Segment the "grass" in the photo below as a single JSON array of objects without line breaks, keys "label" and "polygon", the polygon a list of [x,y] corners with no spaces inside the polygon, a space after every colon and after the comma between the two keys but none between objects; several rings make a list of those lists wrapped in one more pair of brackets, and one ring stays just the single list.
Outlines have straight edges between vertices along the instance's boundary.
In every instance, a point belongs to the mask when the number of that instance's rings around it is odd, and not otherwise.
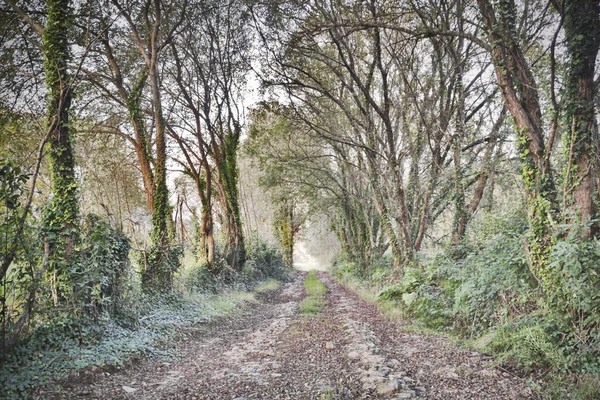
[{"label": "grass", "polygon": [[321,312],[325,306],[325,301],[324,297],[327,292],[327,288],[325,284],[318,279],[315,271],[311,271],[306,277],[304,282],[304,286],[307,296],[299,305],[300,312],[306,314],[316,314]]},{"label": "grass", "polygon": [[[351,274],[345,274],[335,277],[337,282],[357,294],[364,300],[375,305],[388,319],[400,326],[405,330],[409,332],[428,334],[438,334],[447,337],[451,337],[447,333],[438,331],[420,324],[416,321],[406,318],[402,310],[402,307],[397,300],[389,299],[381,299],[378,294],[384,286],[380,284],[364,281]],[[459,342],[456,338],[455,342]]]},{"label": "grass", "polygon": [[561,400],[567,398],[575,400],[591,400],[600,398],[600,376],[590,374],[588,375],[571,375],[573,376],[559,375],[550,377],[549,382],[545,388],[541,390],[543,400]]},{"label": "grass", "polygon": [[315,271],[311,271],[306,277],[304,283],[305,290],[308,296],[312,296],[315,297],[319,296],[323,296],[327,293],[327,289],[326,285],[317,278]]},{"label": "grass", "polygon": [[269,279],[254,288],[254,292],[257,293],[261,293],[272,292],[278,290],[281,286],[281,282],[275,279]]},{"label": "grass", "polygon": [[321,297],[307,297],[300,303],[299,308],[300,312],[304,314],[315,314],[320,313],[323,309],[325,305],[325,300]]},{"label": "grass", "polygon": [[329,387],[327,387],[325,391],[319,396],[319,400],[333,400],[335,395],[333,390]]}]

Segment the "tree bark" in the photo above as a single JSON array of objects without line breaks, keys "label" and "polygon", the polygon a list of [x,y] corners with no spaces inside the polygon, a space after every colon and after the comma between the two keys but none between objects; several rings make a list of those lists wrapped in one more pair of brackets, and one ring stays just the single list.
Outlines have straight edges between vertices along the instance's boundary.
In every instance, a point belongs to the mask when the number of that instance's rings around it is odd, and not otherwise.
[{"label": "tree bark", "polygon": [[553,1],[564,20],[563,24],[569,57],[569,61],[566,86],[566,119],[571,127],[570,132],[564,135],[564,146],[568,153],[568,163],[564,191],[566,208],[576,214],[581,223],[592,224],[583,231],[584,237],[590,238],[599,232],[598,213],[598,194],[596,190],[596,181],[598,177],[600,150],[594,100],[595,93],[594,80],[595,64],[600,45],[600,3],[596,0],[569,0],[562,6]]}]

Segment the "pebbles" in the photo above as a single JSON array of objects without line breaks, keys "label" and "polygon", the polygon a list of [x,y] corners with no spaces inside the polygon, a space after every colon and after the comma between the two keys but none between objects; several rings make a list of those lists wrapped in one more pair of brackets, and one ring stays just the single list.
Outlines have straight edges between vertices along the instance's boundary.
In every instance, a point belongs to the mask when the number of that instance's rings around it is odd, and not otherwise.
[{"label": "pebbles", "polygon": [[[268,326],[263,329],[259,329],[245,336],[242,341],[235,344],[227,351],[222,354],[232,369],[237,369],[237,375],[250,375],[252,376],[263,375],[263,371],[271,369],[273,362],[269,359],[275,356],[274,347],[276,347],[280,335],[288,328],[291,316],[296,312],[298,305],[296,302],[289,302],[277,305],[277,316]],[[251,358],[255,359],[259,358],[262,361],[246,361]]]},{"label": "pebbles", "polygon": [[387,398],[409,398],[416,397],[416,391],[410,389],[409,385],[415,382],[400,370],[401,364],[397,359],[387,359],[385,355],[381,350],[379,340],[368,323],[356,320],[353,316],[357,307],[355,301],[346,296],[338,296],[337,307],[342,316],[344,322],[343,326],[347,337],[346,354],[348,359],[355,360],[363,390],[367,392],[373,392],[380,396]]}]

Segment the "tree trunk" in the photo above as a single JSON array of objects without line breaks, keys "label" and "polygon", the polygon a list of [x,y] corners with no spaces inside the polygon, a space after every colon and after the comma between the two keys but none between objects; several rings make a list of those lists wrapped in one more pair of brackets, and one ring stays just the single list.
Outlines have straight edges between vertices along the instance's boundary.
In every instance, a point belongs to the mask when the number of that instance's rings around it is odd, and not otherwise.
[{"label": "tree trunk", "polygon": [[237,270],[241,269],[246,259],[246,251],[245,247],[239,202],[238,174],[237,163],[237,149],[239,142],[239,128],[234,128],[224,135],[223,142],[217,151],[221,151],[220,157],[215,158],[216,164],[218,171],[218,184],[222,203],[225,213],[225,231],[226,235],[225,252],[225,257],[230,267]]},{"label": "tree trunk", "polygon": [[[152,222],[153,227],[151,237],[153,246],[150,252],[149,258],[142,282],[145,289],[164,291],[169,291],[172,287],[173,274],[179,264],[179,260],[174,259],[175,255],[171,246],[171,240],[168,227],[170,219],[171,209],[169,205],[169,196],[166,179],[166,127],[163,115],[160,87],[160,79],[158,73],[159,29],[162,23],[161,18],[161,5],[159,1],[154,1],[154,18],[150,34],[148,48],[144,49],[141,44],[137,47],[144,57],[148,70],[148,78],[152,96],[155,131],[155,145]],[[144,12],[148,12],[147,8]]]},{"label": "tree trunk", "polygon": [[556,7],[565,20],[563,24],[569,57],[569,62],[566,86],[566,119],[571,125],[570,132],[564,135],[564,147],[568,153],[568,162],[565,179],[564,196],[564,207],[577,215],[581,223],[592,223],[590,227],[584,230],[583,235],[588,238],[598,233],[599,227],[597,219],[599,198],[596,189],[596,180],[598,176],[599,152],[600,151],[594,101],[594,80],[595,64],[600,44],[600,3],[596,0],[572,0],[566,2],[564,7]]},{"label": "tree trunk", "polygon": [[67,64],[70,57],[68,35],[72,20],[69,0],[48,0],[47,23],[42,37],[46,85],[49,91],[48,122],[50,126],[49,151],[52,197],[50,204],[45,213],[44,225],[48,230],[47,239],[50,247],[49,272],[56,273],[59,277],[69,279],[68,265],[76,248],[79,230],[79,206],[77,196],[78,186],[74,170],[74,159],[71,141],[71,126],[69,120],[69,113],[72,97]]},{"label": "tree trunk", "polygon": [[131,122],[134,130],[135,140],[134,148],[137,156],[140,167],[144,189],[146,196],[148,208],[151,213],[154,211],[154,176],[151,163],[151,150],[147,131],[145,125],[144,114],[142,108],[142,92],[148,76],[148,73],[145,69],[139,76],[129,95],[125,99]]},{"label": "tree trunk", "polygon": [[214,264],[215,259],[214,252],[215,245],[213,233],[213,226],[212,207],[208,204],[203,204],[202,210],[201,231],[200,230],[201,236],[200,250],[203,257],[205,257],[207,263],[210,269]]},{"label": "tree trunk", "polygon": [[[103,34],[100,40],[104,47],[104,53],[107,59],[112,75],[110,82],[116,87],[119,97],[125,105],[128,113],[128,117],[132,125],[134,133],[134,138],[127,137],[132,142],[138,161],[142,175],[142,181],[149,211],[152,213],[154,208],[153,190],[154,186],[154,178],[153,178],[151,149],[152,145],[146,128],[145,119],[145,114],[142,108],[142,96],[144,87],[148,77],[148,68],[143,69],[135,78],[133,85],[129,91],[124,85],[122,71],[116,58],[113,51],[110,40],[110,23],[107,21],[103,21]],[[104,87],[104,92],[111,92],[109,88]],[[99,86],[103,86],[99,82]]]},{"label": "tree trunk", "polygon": [[463,199],[464,211],[458,219],[455,234],[454,232],[453,244],[459,244],[463,238],[469,221],[477,210],[483,197],[484,192],[493,168],[490,166],[496,145],[498,133],[504,122],[506,114],[505,108],[503,109],[498,119],[493,126],[489,136],[489,140],[486,146],[482,162],[483,164],[480,170],[476,186],[471,200],[467,207]]},{"label": "tree trunk", "polygon": [[555,187],[550,166],[549,151],[545,147],[540,106],[536,82],[519,45],[516,40],[514,3],[508,0],[504,0],[497,13],[488,0],[477,0],[487,30],[488,40],[491,45],[491,54],[499,86],[506,106],[513,118],[517,129],[517,143],[522,159],[522,176],[524,181],[529,211],[530,231],[527,243],[529,262],[535,275],[543,280],[547,274],[546,268],[553,239],[550,225],[557,208]]}]

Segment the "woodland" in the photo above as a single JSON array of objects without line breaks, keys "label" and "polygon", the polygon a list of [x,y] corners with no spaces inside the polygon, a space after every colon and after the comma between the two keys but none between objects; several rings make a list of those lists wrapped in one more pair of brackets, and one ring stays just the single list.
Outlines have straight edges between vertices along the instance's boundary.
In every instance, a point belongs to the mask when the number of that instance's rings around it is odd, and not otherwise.
[{"label": "woodland", "polygon": [[68,377],[71,371],[97,365],[120,365],[133,354],[156,355],[155,341],[180,327],[228,314],[248,291],[268,279],[290,280],[299,243],[311,250],[335,280],[368,295],[382,307],[397,310],[419,330],[444,333],[493,355],[502,366],[553,381],[540,391],[576,387],[590,399],[600,394],[600,177],[599,95],[600,1],[594,0],[29,0],[0,0],[0,386],[7,398],[26,398],[34,389]]}]

